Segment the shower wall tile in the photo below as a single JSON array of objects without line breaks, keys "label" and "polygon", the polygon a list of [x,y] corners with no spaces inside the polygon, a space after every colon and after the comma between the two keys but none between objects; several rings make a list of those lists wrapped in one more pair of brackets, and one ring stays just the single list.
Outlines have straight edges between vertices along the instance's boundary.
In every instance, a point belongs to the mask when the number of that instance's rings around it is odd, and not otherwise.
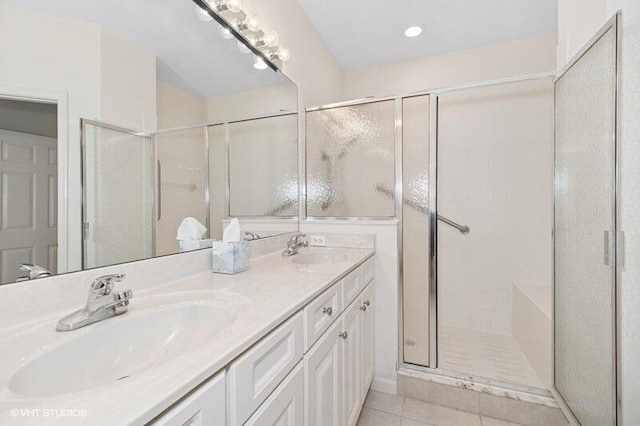
[{"label": "shower wall tile", "polygon": [[553,151],[553,91],[550,81],[537,81],[512,84],[442,95],[439,100],[438,193],[439,214],[471,228],[470,234],[464,236],[444,223],[438,223],[439,320],[442,325],[454,325],[479,331],[507,335],[511,335],[511,287],[518,282],[537,285],[551,283],[551,254]]}]

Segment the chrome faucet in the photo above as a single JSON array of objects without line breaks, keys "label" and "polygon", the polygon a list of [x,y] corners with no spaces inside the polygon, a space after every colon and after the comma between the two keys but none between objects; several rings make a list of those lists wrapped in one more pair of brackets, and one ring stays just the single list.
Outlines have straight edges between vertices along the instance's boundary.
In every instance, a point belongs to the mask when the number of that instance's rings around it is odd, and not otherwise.
[{"label": "chrome faucet", "polygon": [[52,276],[51,272],[45,268],[38,265],[24,263],[19,265],[20,270],[27,272],[28,275],[20,277],[16,280],[18,282],[32,280],[40,278],[48,277]]},{"label": "chrome faucet", "polygon": [[125,274],[112,274],[99,277],[94,280],[89,290],[89,295],[85,307],[70,314],[60,319],[57,324],[56,331],[71,331],[111,317],[125,313],[128,309],[129,301],[132,296],[131,290],[116,293],[112,293],[113,287],[115,282],[121,282],[125,279]]},{"label": "chrome faucet", "polygon": [[247,231],[243,234],[245,234],[245,236],[244,240],[249,241],[250,241],[261,238],[259,234],[253,232]]},{"label": "chrome faucet", "polygon": [[306,234],[302,233],[299,233],[292,236],[289,240],[287,244],[287,248],[282,252],[282,256],[286,257],[296,255],[301,247],[308,247],[308,242],[305,240]]}]

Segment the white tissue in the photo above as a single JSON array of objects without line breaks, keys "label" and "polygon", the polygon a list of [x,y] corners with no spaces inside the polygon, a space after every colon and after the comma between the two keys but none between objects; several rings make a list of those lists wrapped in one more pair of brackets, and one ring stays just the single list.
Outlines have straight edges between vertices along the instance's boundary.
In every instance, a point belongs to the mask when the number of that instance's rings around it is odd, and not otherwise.
[{"label": "white tissue", "polygon": [[241,228],[239,222],[237,218],[233,218],[228,226],[224,229],[223,234],[223,242],[227,243],[232,242],[239,242],[241,234]]},{"label": "white tissue", "polygon": [[186,241],[190,241],[197,240],[201,239],[205,232],[206,232],[207,228],[203,225],[196,219],[192,217],[185,217],[182,221],[178,228],[176,240]]}]

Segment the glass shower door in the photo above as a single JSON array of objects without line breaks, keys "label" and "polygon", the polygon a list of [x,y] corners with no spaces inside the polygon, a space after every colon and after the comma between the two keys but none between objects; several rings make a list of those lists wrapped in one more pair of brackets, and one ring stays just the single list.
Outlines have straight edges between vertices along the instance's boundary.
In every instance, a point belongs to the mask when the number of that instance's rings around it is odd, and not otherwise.
[{"label": "glass shower door", "polygon": [[615,132],[616,74],[616,30],[614,24],[556,81],[555,183],[555,387],[580,423],[585,426],[615,425],[615,237],[615,141],[611,139]]},{"label": "glass shower door", "polygon": [[83,177],[83,269],[115,264],[148,258],[155,255],[153,233],[155,225],[153,148],[150,136],[140,134],[103,123],[86,120],[82,124],[83,147],[82,169]]}]

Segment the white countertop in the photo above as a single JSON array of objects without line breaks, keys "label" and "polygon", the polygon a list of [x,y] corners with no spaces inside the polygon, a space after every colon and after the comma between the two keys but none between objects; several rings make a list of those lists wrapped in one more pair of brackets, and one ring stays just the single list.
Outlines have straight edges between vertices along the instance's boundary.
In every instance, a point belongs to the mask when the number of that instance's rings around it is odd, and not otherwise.
[{"label": "white countertop", "polygon": [[[57,318],[46,317],[39,321],[32,318],[18,333],[15,326],[7,332],[0,331],[0,424],[38,424],[80,424],[103,425],[142,424],[151,420],[194,388],[220,370],[319,294],[374,254],[372,249],[331,248],[326,250],[347,255],[347,260],[339,263],[307,266],[293,264],[288,258],[283,258],[279,252],[252,259],[249,271],[231,276],[207,272],[140,291],[134,291],[128,313],[74,331],[62,333],[54,331]],[[46,349],[86,333],[97,333],[110,322],[121,321],[146,309],[187,300],[210,299],[222,304],[233,303],[238,313],[234,322],[210,339],[191,351],[126,379],[81,392],[61,394],[54,397],[35,397],[16,394],[8,385],[18,368]],[[63,409],[85,411],[66,412],[72,414],[65,418]],[[58,368],[70,368],[63,364]]]}]

